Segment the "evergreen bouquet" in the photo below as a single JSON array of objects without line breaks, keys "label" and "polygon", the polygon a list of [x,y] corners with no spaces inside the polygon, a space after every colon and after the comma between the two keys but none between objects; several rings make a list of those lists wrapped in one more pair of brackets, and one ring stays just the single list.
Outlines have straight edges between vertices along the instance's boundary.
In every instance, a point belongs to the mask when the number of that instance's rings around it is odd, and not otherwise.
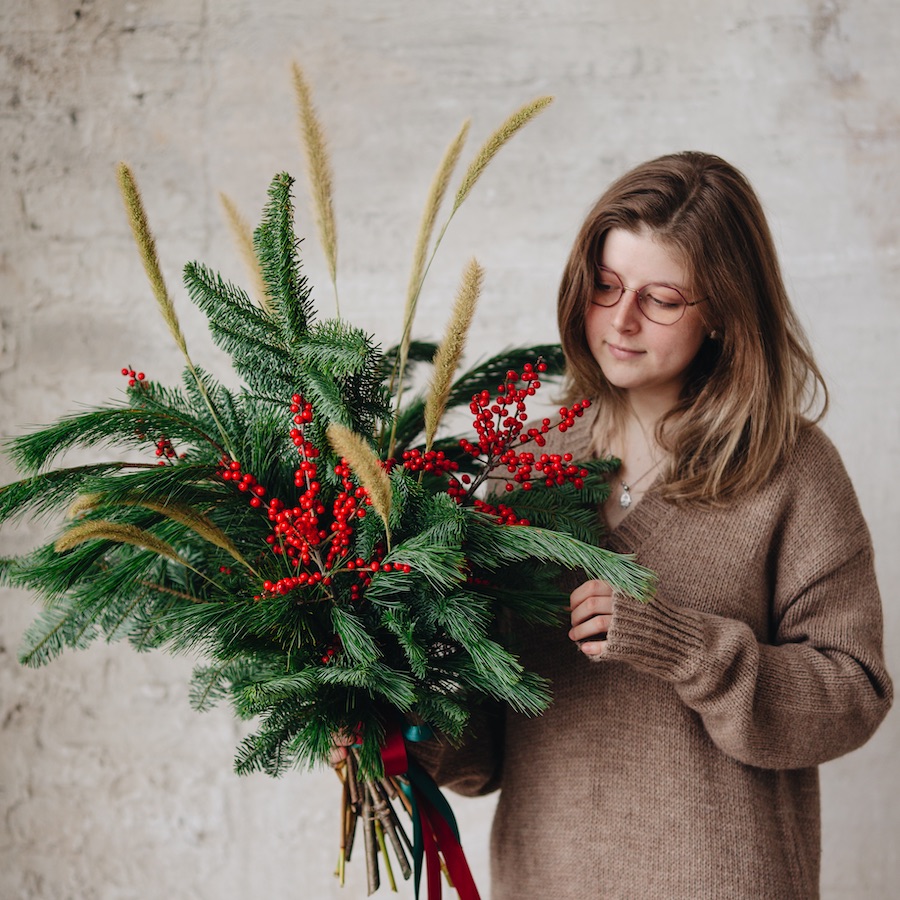
[{"label": "evergreen bouquet", "polygon": [[[0,518],[67,512],[59,537],[24,557],[0,560],[0,579],[40,594],[44,608],[26,634],[21,660],[35,666],[98,638],[129,640],[137,649],[196,650],[205,660],[194,672],[190,698],[200,710],[228,697],[238,716],[258,722],[237,750],[236,770],[277,774],[289,767],[328,764],[336,739],[354,745],[337,769],[343,781],[340,878],[361,821],[372,893],[379,886],[379,856],[393,885],[388,843],[405,877],[427,865],[430,893],[440,892],[439,868],[446,864],[461,894],[476,897],[445,800],[405,756],[402,729],[416,721],[458,741],[475,703],[487,697],[534,716],[551,700],[547,684],[521,667],[501,623],[556,621],[564,604],[556,583],[561,568],[579,568],[632,596],[647,597],[653,579],[632,561],[597,548],[597,510],[613,460],[577,461],[540,452],[548,429],[569,427],[589,404],[579,403],[527,428],[526,402],[562,363],[557,345],[504,352],[461,374],[457,372],[483,274],[474,260],[466,268],[444,340],[438,345],[411,340],[414,315],[425,274],[447,226],[433,239],[436,218],[466,137],[467,123],[449,147],[431,189],[417,247],[400,341],[388,351],[343,318],[318,319],[299,255],[290,175],[275,176],[261,222],[252,237],[227,199],[225,205],[260,286],[258,301],[202,264],[189,263],[183,271],[188,296],[206,313],[213,337],[229,354],[244,386],[230,390],[193,362],[160,268],[141,198],[130,170],[122,163],[117,174],[135,237],[158,304],[187,365],[180,387],[163,386],[127,365],[125,397],[8,441],[7,448],[24,479],[0,489]],[[327,153],[302,71],[294,73],[319,232],[336,287],[336,256]],[[458,188],[450,219],[499,148],[550,101],[544,97],[513,114],[478,152]],[[440,436],[439,426],[447,409],[463,406],[471,410],[475,432],[465,437]],[[53,467],[73,447],[103,453],[100,462]],[[433,375],[425,394],[411,391],[413,365],[433,361]],[[412,815],[413,840],[399,823],[395,803]]]}]

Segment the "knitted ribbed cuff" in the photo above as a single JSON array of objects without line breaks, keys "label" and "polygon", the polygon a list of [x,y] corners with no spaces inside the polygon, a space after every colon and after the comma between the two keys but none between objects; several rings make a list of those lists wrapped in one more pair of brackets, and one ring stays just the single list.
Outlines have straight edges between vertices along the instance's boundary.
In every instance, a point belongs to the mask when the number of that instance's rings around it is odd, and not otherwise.
[{"label": "knitted ribbed cuff", "polygon": [[616,597],[604,659],[622,660],[638,670],[653,674],[666,680],[676,682],[690,678],[700,658],[703,644],[703,622],[701,614],[693,610],[673,605],[656,597],[646,604],[627,597]]}]

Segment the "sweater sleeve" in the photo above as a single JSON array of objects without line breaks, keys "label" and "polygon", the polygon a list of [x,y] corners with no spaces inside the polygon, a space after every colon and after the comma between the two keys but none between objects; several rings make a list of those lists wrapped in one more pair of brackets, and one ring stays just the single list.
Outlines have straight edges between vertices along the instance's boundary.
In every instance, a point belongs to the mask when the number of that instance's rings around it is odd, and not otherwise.
[{"label": "sweater sleeve", "polygon": [[488,703],[473,712],[462,742],[457,747],[445,737],[439,736],[427,741],[407,743],[407,752],[435,781],[441,787],[446,787],[463,796],[479,796],[496,790],[500,787],[502,770],[503,724],[503,714],[498,705]]},{"label": "sweater sleeve", "polygon": [[883,662],[881,605],[875,576],[870,539],[848,480],[844,486],[851,492],[838,503],[821,502],[812,490],[801,502],[792,496],[783,520],[773,532],[771,582],[765,596],[746,597],[748,604],[767,604],[770,609],[770,634],[762,640],[745,621],[711,614],[716,603],[699,604],[661,595],[646,606],[627,598],[616,601],[604,659],[621,660],[672,685],[684,703],[700,716],[708,735],[723,752],[745,764],[776,770],[813,766],[856,749],[871,736],[892,705],[892,684]]}]

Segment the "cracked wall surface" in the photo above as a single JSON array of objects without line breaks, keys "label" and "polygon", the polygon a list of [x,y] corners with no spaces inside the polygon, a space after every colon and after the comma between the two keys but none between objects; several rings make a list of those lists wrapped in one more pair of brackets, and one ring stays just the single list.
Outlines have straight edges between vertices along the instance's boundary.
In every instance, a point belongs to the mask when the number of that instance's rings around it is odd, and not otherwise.
[{"label": "cracked wall surface", "polygon": [[[224,191],[254,221],[273,173],[303,174],[290,79],[290,61],[302,62],[314,90],[334,160],[342,312],[389,343],[396,340],[415,232],[434,167],[464,118],[472,118],[470,154],[510,110],[540,94],[552,93],[557,101],[496,158],[451,226],[422,297],[421,335],[439,336],[464,263],[475,254],[487,272],[468,357],[555,334],[554,296],[563,263],[582,216],[605,185],[630,165],[672,149],[716,151],[747,172],[770,215],[790,291],[833,393],[825,428],[844,456],[872,530],[885,605],[889,666],[900,675],[900,616],[894,590],[900,578],[900,408],[898,404],[900,144],[900,13],[894,0],[757,0],[618,3],[606,0],[311,3],[307,0],[8,0],[0,6],[0,434],[8,436],[118,393],[124,364],[172,383],[182,362],[155,307],[132,242],[113,174],[117,161],[127,160],[136,174],[193,356],[228,381],[227,363],[180,287],[181,265],[196,258],[243,282],[245,276],[220,212],[218,192]],[[198,716],[187,704],[189,661],[100,644],[35,671],[18,665],[15,652],[36,605],[24,592],[4,590],[0,607],[0,897],[92,900],[363,896],[362,870],[341,893],[332,875],[337,851],[337,779],[330,773],[238,778],[230,768],[242,731],[224,708]],[[900,880],[899,717],[894,713],[865,748],[823,767],[823,898],[895,898]],[[477,879],[487,886],[487,835],[494,800],[454,801]],[[306,270],[328,315],[332,296],[301,179],[297,186]],[[25,552],[54,525],[29,521],[0,532],[2,554]],[[0,483],[15,477],[8,460],[0,459]]]}]

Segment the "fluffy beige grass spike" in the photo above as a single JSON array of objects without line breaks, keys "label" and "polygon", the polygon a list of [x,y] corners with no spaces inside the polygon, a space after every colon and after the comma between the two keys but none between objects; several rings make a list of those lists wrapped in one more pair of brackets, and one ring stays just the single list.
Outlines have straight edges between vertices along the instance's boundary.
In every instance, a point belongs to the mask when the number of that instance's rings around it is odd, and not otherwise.
[{"label": "fluffy beige grass spike", "polygon": [[448,401],[453,380],[463,352],[480,293],[484,270],[473,258],[465,269],[444,338],[435,354],[432,382],[424,410],[426,450],[430,450]]},{"label": "fluffy beige grass spike", "polygon": [[125,205],[131,227],[144,267],[163,317],[174,339],[184,355],[188,354],[186,343],[172,300],[165,283],[160,267],[154,239],[148,223],[141,196],[132,172],[126,163],[120,162],[117,168],[117,178]]},{"label": "fluffy beige grass spike", "polygon": [[95,539],[128,544],[150,550],[191,568],[185,559],[183,559],[171,545],[152,534],[136,526],[105,521],[89,521],[69,529],[56,541],[54,546],[57,552],[62,553],[72,549],[86,541]]},{"label": "fluffy beige grass spike", "polygon": [[542,111],[554,100],[551,96],[542,96],[526,104],[509,116],[485,142],[469,167],[457,192],[453,208],[454,212],[460,207],[484,170],[497,153],[517,132]]},{"label": "fluffy beige grass spike", "polygon": [[335,451],[347,460],[351,468],[359,479],[363,488],[367,490],[373,506],[385,524],[388,545],[390,548],[390,534],[389,521],[391,506],[391,490],[390,479],[379,458],[365,439],[346,427],[335,423],[328,425],[327,434],[328,440]]},{"label": "fluffy beige grass spike", "polygon": [[254,249],[252,229],[241,214],[233,200],[222,191],[219,196],[227,223],[231,232],[239,253],[244,262],[250,276],[254,293],[260,306],[266,313],[271,314],[271,308],[264,280],[258,259]]},{"label": "fluffy beige grass spike", "polygon": [[338,319],[340,314],[337,292],[337,246],[336,229],[333,208],[333,179],[331,165],[323,130],[313,103],[310,87],[301,67],[295,61],[292,65],[294,87],[299,109],[301,136],[306,155],[308,177],[320,239],[329,269],[334,291]]}]

